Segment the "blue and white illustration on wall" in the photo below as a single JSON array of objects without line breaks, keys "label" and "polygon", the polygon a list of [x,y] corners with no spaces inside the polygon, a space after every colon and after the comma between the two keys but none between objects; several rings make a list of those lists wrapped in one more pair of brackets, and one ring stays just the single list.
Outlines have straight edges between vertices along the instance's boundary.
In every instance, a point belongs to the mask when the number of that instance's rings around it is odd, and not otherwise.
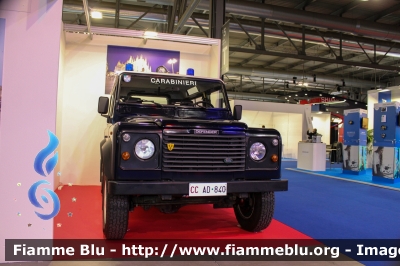
[{"label": "blue and white illustration on wall", "polygon": [[[30,188],[28,192],[28,197],[33,206],[40,209],[44,209],[42,205],[43,203],[48,204],[50,204],[48,196],[50,197],[53,203],[53,207],[50,214],[43,214],[36,211],[35,210],[35,214],[40,218],[44,220],[48,220],[56,216],[60,209],[60,201],[56,193],[52,189],[46,188],[42,188],[41,192],[47,193],[47,198],[44,194],[40,196],[42,203],[38,202],[40,201],[36,195],[38,190],[41,185],[52,185],[49,181],[43,179],[34,183]],[[54,169],[57,164],[58,160],[58,151],[52,157],[48,159],[43,170],[43,165],[46,158],[52,154],[56,149],[59,143],[58,138],[50,131],[48,131],[49,138],[49,142],[47,146],[39,152],[35,158],[34,163],[34,169],[36,173],[44,177],[49,176]]]}]

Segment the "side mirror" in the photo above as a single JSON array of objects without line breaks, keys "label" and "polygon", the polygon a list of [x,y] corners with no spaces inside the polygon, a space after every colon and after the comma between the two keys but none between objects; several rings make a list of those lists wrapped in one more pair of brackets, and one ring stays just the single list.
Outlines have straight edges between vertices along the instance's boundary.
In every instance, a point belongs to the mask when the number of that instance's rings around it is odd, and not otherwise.
[{"label": "side mirror", "polygon": [[241,120],[242,116],[242,106],[240,105],[236,105],[234,106],[233,115],[233,119],[236,120]]},{"label": "side mirror", "polygon": [[107,97],[101,96],[100,98],[99,96],[98,107],[98,113],[103,114],[107,114],[108,112],[109,102],[109,98]]}]

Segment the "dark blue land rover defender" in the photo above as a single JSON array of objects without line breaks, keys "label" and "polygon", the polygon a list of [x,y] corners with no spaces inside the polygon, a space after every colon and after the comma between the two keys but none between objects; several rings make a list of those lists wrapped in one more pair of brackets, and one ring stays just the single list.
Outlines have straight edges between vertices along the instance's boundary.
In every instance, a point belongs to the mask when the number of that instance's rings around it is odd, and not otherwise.
[{"label": "dark blue land rover defender", "polygon": [[99,97],[98,112],[107,119],[107,126],[100,147],[101,158],[100,179],[102,184],[103,206],[103,228],[106,239],[123,239],[128,227],[129,212],[139,206],[147,209],[154,206],[164,213],[173,213],[183,206],[190,204],[213,204],[214,208],[233,208],[238,222],[243,230],[255,232],[267,228],[272,220],[275,202],[274,191],[285,191],[289,188],[287,180],[281,180],[281,154],[282,146],[280,133],[273,129],[249,128],[245,123],[239,122],[242,115],[242,106],[235,106],[231,109],[224,84],[221,80],[159,73],[139,73],[127,71],[117,74],[110,97]]}]

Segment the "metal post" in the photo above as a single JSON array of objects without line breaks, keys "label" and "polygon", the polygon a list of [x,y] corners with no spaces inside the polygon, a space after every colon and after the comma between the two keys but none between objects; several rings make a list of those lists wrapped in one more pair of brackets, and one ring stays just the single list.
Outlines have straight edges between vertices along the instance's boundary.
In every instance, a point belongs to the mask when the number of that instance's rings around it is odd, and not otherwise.
[{"label": "metal post", "polygon": [[340,54],[338,58],[337,56],[337,60],[343,60],[342,51],[342,39],[343,41],[342,36],[342,31],[340,34],[340,45],[339,50]]},{"label": "metal post", "polygon": [[212,38],[221,39],[222,35],[222,31],[221,33],[222,28],[225,23],[225,0],[210,0],[210,36],[208,37]]},{"label": "metal post", "polygon": [[115,28],[119,28],[119,24],[120,10],[120,0],[116,0],[116,4],[115,19]]},{"label": "metal post", "polygon": [[83,5],[85,13],[86,20],[87,26],[87,31],[89,34],[90,39],[94,39],[93,38],[91,31],[91,22],[90,17],[88,4],[88,0],[83,0]]}]

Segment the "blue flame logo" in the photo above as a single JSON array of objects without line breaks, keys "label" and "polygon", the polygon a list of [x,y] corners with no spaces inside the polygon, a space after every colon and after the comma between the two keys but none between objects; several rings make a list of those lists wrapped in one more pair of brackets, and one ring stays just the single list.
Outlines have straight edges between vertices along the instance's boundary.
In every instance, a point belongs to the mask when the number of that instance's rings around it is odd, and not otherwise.
[{"label": "blue flame logo", "polygon": [[[40,218],[44,220],[48,220],[52,218],[57,215],[60,209],[60,202],[58,197],[55,192],[50,189],[46,188],[42,189],[47,192],[50,196],[52,199],[54,203],[53,210],[50,214],[42,214],[35,211],[36,215]],[[35,207],[44,209],[43,208],[43,207],[39,202],[36,196],[36,192],[39,186],[42,184],[50,185],[50,182],[49,182],[45,180],[41,180],[36,182],[31,186],[31,187],[28,192],[28,196],[30,201]],[[47,197],[43,195],[41,197],[44,202],[47,203],[49,202]]]},{"label": "blue flame logo", "polygon": [[[45,166],[46,174],[43,169],[43,165],[46,158],[54,152],[57,147],[59,143],[58,139],[52,132],[48,131],[49,138],[49,142],[47,146],[38,153],[34,161],[34,170],[40,175],[45,177],[51,173],[54,169],[58,161],[58,151],[46,162]],[[40,218],[44,220],[48,220],[52,218],[57,215],[60,209],[60,202],[58,197],[56,193],[50,189],[46,188],[41,189],[46,192],[51,198],[53,202],[53,211],[49,214],[42,214],[35,211],[36,215]],[[50,185],[50,182],[43,180],[39,180],[33,184],[30,188],[28,192],[28,197],[33,206],[43,209],[43,206],[39,202],[36,196],[36,193],[40,185]],[[44,195],[42,195],[41,198],[44,203],[49,204],[49,199]]]},{"label": "blue flame logo", "polygon": [[49,139],[50,139],[48,145],[38,153],[35,159],[34,164],[34,168],[37,173],[43,176],[47,176],[55,167],[58,161],[58,152],[56,152],[54,156],[48,160],[45,166],[47,173],[46,175],[42,167],[45,158],[55,151],[59,143],[58,139],[57,138],[52,132],[48,131]]}]

